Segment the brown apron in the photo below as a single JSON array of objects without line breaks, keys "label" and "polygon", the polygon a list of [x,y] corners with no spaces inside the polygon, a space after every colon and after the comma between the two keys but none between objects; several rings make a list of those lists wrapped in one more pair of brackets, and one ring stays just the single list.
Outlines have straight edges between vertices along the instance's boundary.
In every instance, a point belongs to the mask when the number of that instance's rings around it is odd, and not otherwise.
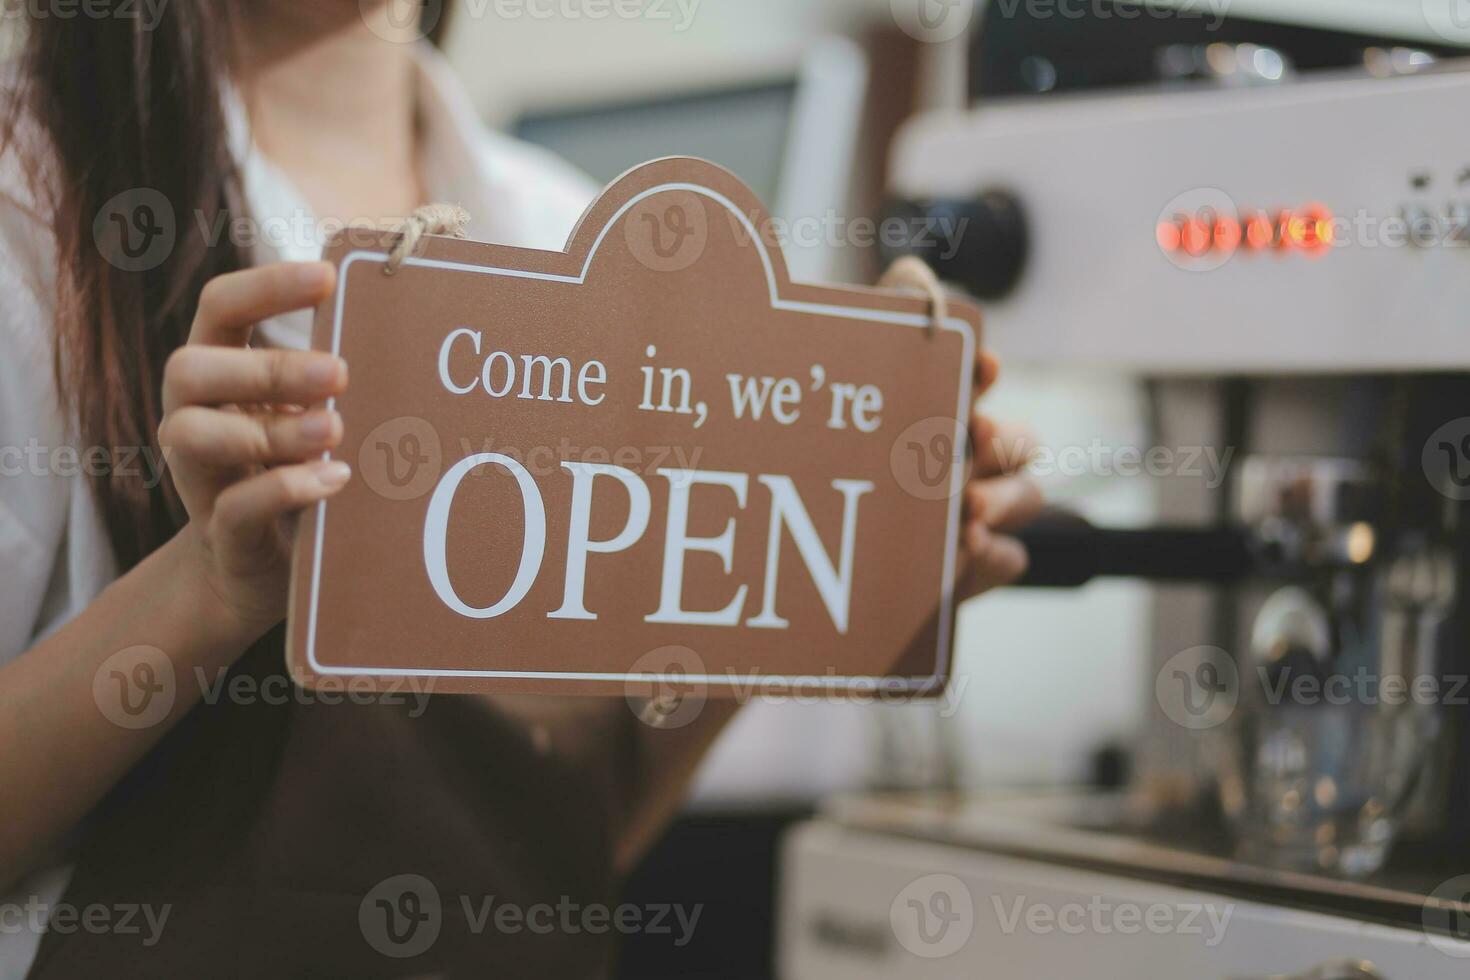
[{"label": "brown apron", "polygon": [[[620,772],[559,759],[539,749],[527,726],[478,698],[437,696],[417,718],[412,697],[403,704],[308,704],[288,695],[284,703],[234,703],[228,698],[198,705],[111,794],[88,825],[63,904],[80,911],[96,903],[115,909],[144,906],[168,915],[155,944],[144,945],[150,931],[48,931],[30,975],[34,978],[290,977],[594,977],[608,974],[613,933],[580,912],[613,904],[610,817]],[[237,662],[231,675],[280,678],[284,665],[277,630]]]}]

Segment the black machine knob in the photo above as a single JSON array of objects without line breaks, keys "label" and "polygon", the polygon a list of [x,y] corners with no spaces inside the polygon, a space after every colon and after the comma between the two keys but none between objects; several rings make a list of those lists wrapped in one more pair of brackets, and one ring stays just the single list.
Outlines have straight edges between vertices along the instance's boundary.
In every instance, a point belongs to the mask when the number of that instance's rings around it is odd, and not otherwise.
[{"label": "black machine knob", "polygon": [[1010,192],[995,189],[984,191],[972,200],[940,199],[896,202],[889,207],[889,217],[900,218],[904,232],[903,237],[883,235],[888,260],[903,255],[916,255],[930,265],[941,279],[961,285],[980,299],[999,299],[1011,291],[1019,280],[1027,257],[1029,242],[1025,215],[1019,200]]}]

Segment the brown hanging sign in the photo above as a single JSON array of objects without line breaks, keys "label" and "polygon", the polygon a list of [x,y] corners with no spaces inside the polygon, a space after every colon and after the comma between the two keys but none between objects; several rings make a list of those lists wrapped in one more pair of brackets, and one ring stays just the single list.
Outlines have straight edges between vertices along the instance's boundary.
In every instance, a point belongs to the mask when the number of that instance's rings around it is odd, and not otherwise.
[{"label": "brown hanging sign", "polygon": [[410,682],[442,692],[624,693],[650,681],[718,696],[939,692],[949,667],[967,413],[979,312],[958,302],[931,324],[929,301],[891,291],[792,283],[767,215],[751,192],[729,173],[704,161],[675,157],[639,166],[608,187],[583,217],[563,253],[429,237],[385,275],[396,238],[331,245],[325,257],[339,268],[338,290],[317,312],[312,344],[348,360],[351,387],[336,403],[347,433],[336,454],[355,467],[347,488],[303,517],[295,550],[287,658],[297,682],[393,688]]}]

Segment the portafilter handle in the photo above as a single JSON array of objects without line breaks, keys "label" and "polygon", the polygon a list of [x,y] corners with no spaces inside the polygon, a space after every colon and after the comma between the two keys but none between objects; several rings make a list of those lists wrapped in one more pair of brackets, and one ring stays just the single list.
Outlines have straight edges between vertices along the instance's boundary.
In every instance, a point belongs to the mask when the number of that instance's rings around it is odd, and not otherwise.
[{"label": "portafilter handle", "polygon": [[1050,507],[1015,535],[1027,548],[1029,559],[1028,571],[1017,584],[1025,586],[1078,587],[1099,576],[1130,577],[1161,581],[1230,582],[1248,575],[1260,566],[1253,532],[1249,528],[1232,526],[1205,527],[1159,526],[1143,529],[1101,529],[1076,513]]}]

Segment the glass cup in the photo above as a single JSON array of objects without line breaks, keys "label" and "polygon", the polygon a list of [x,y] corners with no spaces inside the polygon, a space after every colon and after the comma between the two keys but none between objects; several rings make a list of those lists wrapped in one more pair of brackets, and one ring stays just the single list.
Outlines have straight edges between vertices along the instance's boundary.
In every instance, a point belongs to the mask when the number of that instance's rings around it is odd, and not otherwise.
[{"label": "glass cup", "polygon": [[1219,777],[1221,802],[1236,839],[1238,858],[1271,866],[1361,876],[1380,869],[1400,826],[1402,813],[1440,728],[1439,716],[1432,706],[1412,702],[1386,704],[1380,699],[1345,697],[1308,702],[1272,703],[1261,700],[1241,708],[1223,732]]}]

